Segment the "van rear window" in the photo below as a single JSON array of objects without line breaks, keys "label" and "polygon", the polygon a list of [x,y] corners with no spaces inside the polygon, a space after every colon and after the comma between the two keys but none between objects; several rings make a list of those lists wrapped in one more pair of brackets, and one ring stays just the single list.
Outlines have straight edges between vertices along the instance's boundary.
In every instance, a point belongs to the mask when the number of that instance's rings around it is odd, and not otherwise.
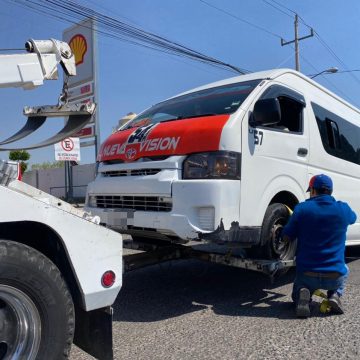
[{"label": "van rear window", "polygon": [[211,88],[176,97],[157,104],[145,111],[125,125],[121,130],[162,122],[198,117],[225,114],[231,114],[235,112],[256,86],[260,83],[261,79],[251,81],[231,84],[223,86]]},{"label": "van rear window", "polygon": [[311,103],[317,123],[325,151],[334,156],[353,163],[360,165],[360,131],[359,126],[352,123],[314,103]]}]

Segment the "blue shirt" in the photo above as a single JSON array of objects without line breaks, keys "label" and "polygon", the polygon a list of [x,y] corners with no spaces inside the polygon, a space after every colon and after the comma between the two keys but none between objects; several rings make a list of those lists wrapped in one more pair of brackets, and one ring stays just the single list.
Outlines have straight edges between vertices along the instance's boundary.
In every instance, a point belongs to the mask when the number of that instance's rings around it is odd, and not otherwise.
[{"label": "blue shirt", "polygon": [[297,271],[330,272],[337,272],[344,276],[347,272],[347,268],[345,264],[345,245],[347,226],[356,222],[356,215],[347,203],[335,200],[331,195],[320,195],[311,198],[297,205],[288,223],[283,230],[283,235],[286,235],[293,239],[297,238],[297,248],[296,257]]}]

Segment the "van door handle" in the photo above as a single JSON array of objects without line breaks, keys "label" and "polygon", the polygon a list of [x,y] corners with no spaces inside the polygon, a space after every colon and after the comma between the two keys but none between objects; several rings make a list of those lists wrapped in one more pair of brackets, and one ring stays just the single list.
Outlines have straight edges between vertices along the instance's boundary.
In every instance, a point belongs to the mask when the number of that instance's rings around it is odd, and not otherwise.
[{"label": "van door handle", "polygon": [[308,149],[304,148],[299,148],[297,154],[299,156],[306,156],[308,153]]}]

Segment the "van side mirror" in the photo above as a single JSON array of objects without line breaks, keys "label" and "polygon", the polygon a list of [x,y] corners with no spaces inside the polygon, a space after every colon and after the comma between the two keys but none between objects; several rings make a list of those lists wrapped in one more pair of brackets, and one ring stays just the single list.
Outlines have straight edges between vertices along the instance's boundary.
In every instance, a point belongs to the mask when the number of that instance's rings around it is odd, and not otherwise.
[{"label": "van side mirror", "polygon": [[268,99],[261,99],[256,102],[254,108],[252,115],[249,122],[250,126],[254,127],[259,126],[266,126],[278,124],[281,120],[281,110],[279,100],[276,98],[270,98]]}]

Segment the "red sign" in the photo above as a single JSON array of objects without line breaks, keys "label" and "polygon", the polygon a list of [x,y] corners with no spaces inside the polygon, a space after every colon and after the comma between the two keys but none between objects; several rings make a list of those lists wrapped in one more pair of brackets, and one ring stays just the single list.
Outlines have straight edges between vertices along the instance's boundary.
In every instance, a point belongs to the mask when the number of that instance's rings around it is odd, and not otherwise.
[{"label": "red sign", "polygon": [[68,138],[64,140],[61,143],[61,147],[62,147],[64,151],[72,151],[74,147],[74,143],[72,139]]},{"label": "red sign", "polygon": [[78,138],[89,137],[94,136],[94,127],[92,126],[88,126],[83,128],[73,135],[73,137],[80,137]]},{"label": "red sign", "polygon": [[86,85],[80,88],[80,93],[82,94],[86,94],[91,92],[91,85],[89,84]]}]

